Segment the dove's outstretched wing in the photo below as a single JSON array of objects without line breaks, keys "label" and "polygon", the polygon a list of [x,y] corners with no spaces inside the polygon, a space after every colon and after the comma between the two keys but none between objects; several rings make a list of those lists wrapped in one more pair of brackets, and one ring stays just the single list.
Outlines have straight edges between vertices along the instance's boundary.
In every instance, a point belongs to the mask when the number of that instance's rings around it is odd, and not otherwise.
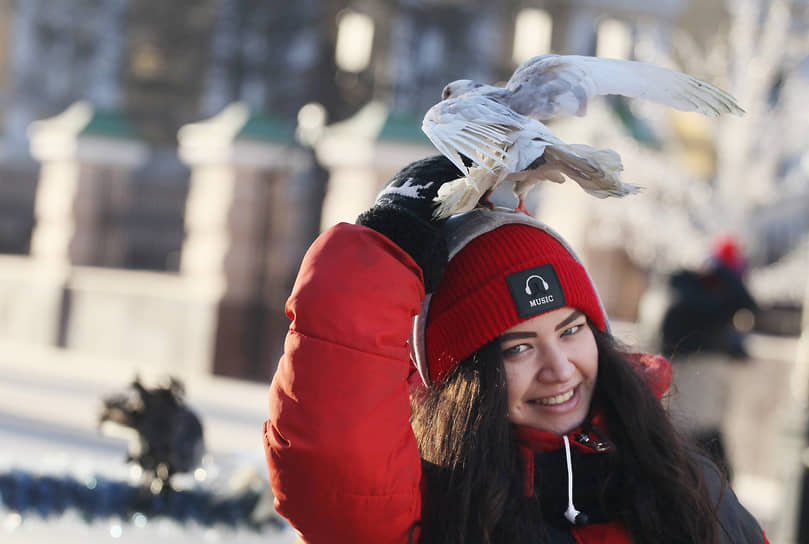
[{"label": "dove's outstretched wing", "polygon": [[596,95],[620,95],[632,98],[646,99],[684,111],[692,111],[713,117],[725,112],[740,115],[745,112],[730,94],[708,83],[686,74],[655,65],[635,61],[570,55],[542,55],[528,60],[515,70],[506,87],[511,93],[507,103],[514,111],[539,120],[546,120],[560,114],[583,116],[586,112],[587,102]]},{"label": "dove's outstretched wing", "polygon": [[469,171],[461,159],[462,154],[489,171],[498,166],[506,167],[505,159],[507,151],[514,141],[510,134],[521,126],[520,117],[507,107],[484,96],[464,96],[441,101],[428,110],[423,120],[422,129],[438,150],[452,161],[465,175],[469,176]]},{"label": "dove's outstretched wing", "polygon": [[508,107],[485,95],[469,94],[439,102],[426,113],[421,128],[439,151],[450,159],[468,177],[469,171],[461,160],[461,154],[471,159],[479,166],[489,172],[499,169],[513,170],[525,168],[537,155],[526,154],[520,149],[515,149],[515,144],[527,134],[541,144],[562,142],[549,129],[539,122],[514,112]]}]

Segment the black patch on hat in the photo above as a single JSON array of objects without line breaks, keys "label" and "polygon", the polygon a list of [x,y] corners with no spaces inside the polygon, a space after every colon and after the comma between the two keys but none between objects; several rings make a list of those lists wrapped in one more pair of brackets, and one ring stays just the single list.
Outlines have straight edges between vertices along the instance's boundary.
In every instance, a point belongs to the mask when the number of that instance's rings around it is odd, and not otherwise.
[{"label": "black patch on hat", "polygon": [[505,277],[519,316],[523,318],[534,316],[552,310],[566,306],[565,297],[560,282],[551,263],[510,274]]}]

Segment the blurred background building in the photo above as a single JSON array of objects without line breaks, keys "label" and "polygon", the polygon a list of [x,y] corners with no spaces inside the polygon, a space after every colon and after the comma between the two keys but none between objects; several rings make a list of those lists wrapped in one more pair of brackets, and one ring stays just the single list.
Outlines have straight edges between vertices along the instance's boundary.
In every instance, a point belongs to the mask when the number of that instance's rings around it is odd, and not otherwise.
[{"label": "blurred background building", "polygon": [[[535,197],[537,213],[571,237],[589,260],[599,259],[595,276],[613,318],[636,320],[638,302],[656,275],[701,259],[712,236],[729,229],[742,237],[755,269],[772,264],[794,251],[809,228],[809,208],[801,127],[809,127],[801,108],[788,105],[805,81],[805,20],[793,17],[801,2],[697,2],[576,1],[572,2],[341,1],[261,2],[246,0],[177,1],[75,0],[64,2],[0,1],[0,252],[0,335],[12,341],[42,343],[105,357],[149,360],[170,367],[266,381],[280,352],[286,324],[282,308],[303,251],[320,229],[340,220],[350,220],[370,202],[382,183],[405,163],[435,151],[420,131],[420,117],[438,98],[444,84],[459,77],[503,82],[518,63],[543,52],[589,54],[651,61],[681,69],[730,89],[750,112],[744,120],[722,119],[717,122],[616,99],[597,104],[587,117],[555,125],[561,136],[619,149],[626,163],[626,178],[648,187],[634,202],[596,203],[557,186]],[[777,326],[796,329],[802,277],[763,281],[772,302],[785,309]],[[775,126],[781,109],[795,134],[761,134],[760,125]],[[773,13],[775,3],[790,13]]]},{"label": "blurred background building", "polygon": [[618,201],[596,201],[569,184],[538,189],[530,202],[539,217],[560,230],[585,258],[613,319],[639,325],[637,339],[645,342],[661,309],[653,303],[663,278],[678,268],[700,266],[715,236],[730,233],[740,241],[748,261],[750,289],[763,308],[755,328],[769,335],[798,337],[809,264],[809,118],[804,99],[809,91],[809,19],[805,0],[503,0],[299,0],[295,2],[244,0],[0,0],[0,345],[23,355],[43,348],[79,354],[110,364],[151,365],[182,375],[218,375],[265,383],[273,373],[287,327],[283,306],[304,251],[321,230],[340,220],[352,221],[393,173],[410,161],[436,152],[420,130],[421,118],[450,80],[466,78],[503,82],[520,62],[541,53],[584,54],[647,61],[685,71],[729,90],[747,111],[746,117],[712,119],[612,97],[595,102],[586,117],[556,121],[551,127],[563,139],[616,149],[623,157],[626,180],[646,187],[642,194]]}]

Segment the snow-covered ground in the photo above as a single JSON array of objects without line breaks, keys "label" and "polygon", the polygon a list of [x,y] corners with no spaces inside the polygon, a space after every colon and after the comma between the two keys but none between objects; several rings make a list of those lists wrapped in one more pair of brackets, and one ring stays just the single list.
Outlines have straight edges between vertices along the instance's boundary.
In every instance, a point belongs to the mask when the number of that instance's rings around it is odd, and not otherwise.
[{"label": "snow-covered ground", "polygon": [[[249,491],[264,493],[252,514],[266,520],[259,531],[240,523],[234,528],[221,523],[212,525],[191,521],[182,523],[168,516],[149,517],[137,512],[124,519],[114,516],[96,516],[88,522],[81,518],[77,509],[67,509],[64,514],[44,516],[32,511],[18,513],[0,503],[0,541],[29,544],[50,542],[71,543],[104,542],[143,543],[205,543],[228,542],[274,544],[290,544],[296,541],[294,532],[272,509],[260,431],[266,412],[267,385],[210,377],[182,377],[185,382],[188,402],[203,422],[207,452],[200,470],[177,483],[192,489],[208,491],[224,498]],[[21,473],[34,478],[46,476],[83,483],[91,489],[98,480],[123,484],[137,481],[137,471],[125,463],[127,440],[125,436],[110,436],[101,433],[96,423],[102,397],[124,389],[137,371],[145,382],[161,377],[160,369],[104,368],[104,362],[80,358],[54,350],[31,351],[14,345],[0,346],[0,474]]]},{"label": "snow-covered ground", "polygon": [[205,544],[203,543],[236,542],[243,544],[291,544],[295,542],[295,534],[290,530],[279,531],[267,530],[260,533],[244,530],[235,531],[227,529],[198,527],[178,524],[168,520],[162,520],[139,527],[135,522],[112,520],[87,524],[78,517],[67,515],[62,518],[45,522],[34,518],[25,520],[21,526],[15,514],[2,520],[3,526],[0,530],[0,539],[10,544],[41,544],[57,542],[61,544],[83,544],[107,542],[119,542],[124,544],[191,543]]}]

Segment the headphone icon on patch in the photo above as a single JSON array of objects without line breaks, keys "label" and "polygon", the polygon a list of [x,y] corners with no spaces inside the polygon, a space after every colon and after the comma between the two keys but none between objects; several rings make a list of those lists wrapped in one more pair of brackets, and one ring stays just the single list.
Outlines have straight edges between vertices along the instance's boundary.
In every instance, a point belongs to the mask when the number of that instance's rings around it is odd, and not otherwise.
[{"label": "headphone icon on patch", "polygon": [[531,280],[538,280],[541,282],[542,290],[546,292],[549,290],[549,285],[541,276],[537,275],[531,275],[526,279],[525,286],[525,293],[528,295],[533,295],[534,291],[531,288],[530,284]]}]

